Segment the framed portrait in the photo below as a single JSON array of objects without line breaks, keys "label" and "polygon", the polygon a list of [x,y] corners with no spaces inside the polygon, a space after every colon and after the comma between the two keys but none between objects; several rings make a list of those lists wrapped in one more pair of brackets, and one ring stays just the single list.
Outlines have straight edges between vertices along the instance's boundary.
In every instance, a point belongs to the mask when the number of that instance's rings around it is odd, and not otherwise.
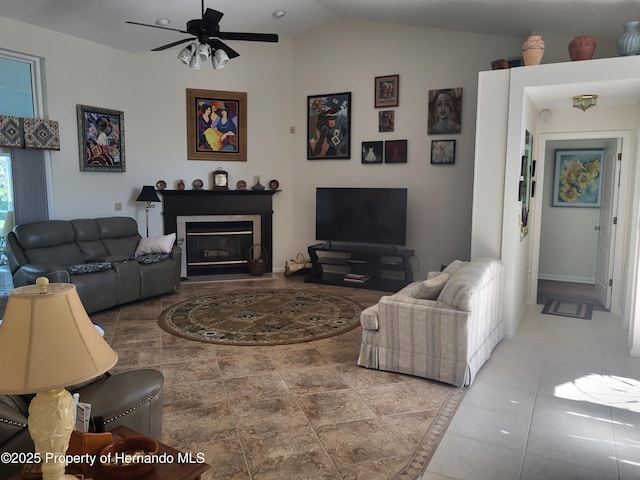
[{"label": "framed portrait", "polygon": [[456,140],[434,140],[431,144],[431,164],[455,164],[455,150]]},{"label": "framed portrait", "polygon": [[370,141],[368,142],[362,142],[362,164],[379,164],[383,163],[383,141]]},{"label": "framed portrait", "polygon": [[351,92],[344,93],[308,96],[307,101],[307,159],[311,160],[324,159],[351,159],[350,144],[351,104]]},{"label": "framed portrait", "polygon": [[557,149],[555,153],[555,163],[552,206],[561,207],[601,207],[601,187],[602,182],[601,167],[605,152],[601,149],[585,149],[567,150]]},{"label": "framed portrait", "polygon": [[238,92],[186,89],[187,115],[187,159],[192,160],[241,161],[247,161],[247,94],[243,92]]},{"label": "framed portrait", "polygon": [[375,108],[390,107],[399,106],[399,75],[392,75],[375,77]]},{"label": "framed portrait", "polygon": [[385,148],[384,159],[385,163],[407,163],[408,140],[392,140],[390,141],[385,141]]},{"label": "framed portrait", "polygon": [[462,88],[446,88],[448,89],[432,90],[429,91],[428,107],[428,134],[456,134],[461,132],[462,91]]},{"label": "framed portrait", "polygon": [[77,105],[77,115],[78,123],[80,171],[121,172],[126,172],[124,129],[124,113],[120,111],[83,105]]},{"label": "framed portrait", "polygon": [[394,130],[395,119],[394,118],[394,110],[385,110],[379,111],[378,120],[379,132],[393,132]]}]

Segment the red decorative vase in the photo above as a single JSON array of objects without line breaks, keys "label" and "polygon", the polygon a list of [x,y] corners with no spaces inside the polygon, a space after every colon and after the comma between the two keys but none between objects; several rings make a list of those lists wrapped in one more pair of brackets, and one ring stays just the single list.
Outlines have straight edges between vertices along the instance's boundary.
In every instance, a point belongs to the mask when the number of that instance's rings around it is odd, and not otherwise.
[{"label": "red decorative vase", "polygon": [[574,38],[568,45],[569,54],[572,61],[587,60],[592,59],[597,44],[595,38],[589,35],[581,35]]}]

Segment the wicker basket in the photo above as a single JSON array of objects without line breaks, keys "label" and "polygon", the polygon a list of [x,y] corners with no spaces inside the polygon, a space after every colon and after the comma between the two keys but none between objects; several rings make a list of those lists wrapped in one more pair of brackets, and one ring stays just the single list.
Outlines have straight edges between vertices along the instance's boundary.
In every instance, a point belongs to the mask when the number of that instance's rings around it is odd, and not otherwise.
[{"label": "wicker basket", "polygon": [[247,264],[249,269],[250,274],[253,276],[261,276],[263,275],[268,262],[268,257],[267,250],[260,244],[253,244],[248,250]]}]

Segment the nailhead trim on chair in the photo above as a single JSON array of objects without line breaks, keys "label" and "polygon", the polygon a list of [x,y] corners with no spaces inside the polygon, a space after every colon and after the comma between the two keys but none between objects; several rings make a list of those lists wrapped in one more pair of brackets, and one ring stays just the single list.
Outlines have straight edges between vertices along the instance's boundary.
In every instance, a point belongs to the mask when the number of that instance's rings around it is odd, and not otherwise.
[{"label": "nailhead trim on chair", "polygon": [[159,393],[158,393],[149,397],[140,403],[108,419],[103,420],[105,425],[119,419],[129,414],[143,406],[158,397]]},{"label": "nailhead trim on chair", "polygon": [[0,417],[0,423],[4,423],[9,425],[21,427],[26,428],[27,426],[27,424],[22,423]]}]

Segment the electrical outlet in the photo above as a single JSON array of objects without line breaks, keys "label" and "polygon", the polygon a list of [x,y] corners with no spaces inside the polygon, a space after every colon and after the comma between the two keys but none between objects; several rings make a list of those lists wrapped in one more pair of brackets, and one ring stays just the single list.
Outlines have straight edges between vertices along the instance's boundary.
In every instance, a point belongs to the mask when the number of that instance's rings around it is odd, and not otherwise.
[{"label": "electrical outlet", "polygon": [[118,202],[116,202],[115,205],[115,211],[121,211],[122,209],[122,203]]}]

